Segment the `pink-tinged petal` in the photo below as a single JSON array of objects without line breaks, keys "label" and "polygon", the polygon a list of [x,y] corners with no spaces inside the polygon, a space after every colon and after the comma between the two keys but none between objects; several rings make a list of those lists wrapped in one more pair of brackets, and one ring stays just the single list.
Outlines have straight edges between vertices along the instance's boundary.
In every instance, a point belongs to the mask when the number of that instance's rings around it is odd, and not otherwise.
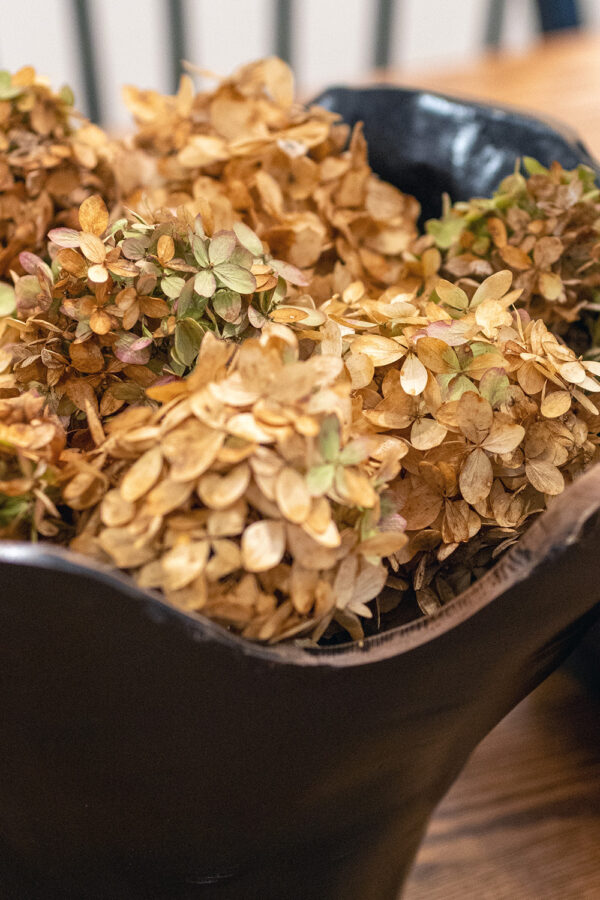
[{"label": "pink-tinged petal", "polygon": [[174,382],[184,381],[185,379],[181,377],[174,375],[164,375],[157,379],[153,382],[153,386],[156,387],[168,384]]},{"label": "pink-tinged petal", "polygon": [[407,525],[407,521],[403,516],[396,512],[394,512],[382,518],[379,522],[377,526],[380,531],[387,532],[393,531],[400,532],[405,532]]},{"label": "pink-tinged petal", "polygon": [[310,283],[310,279],[297,267],[287,262],[276,259],[271,259],[269,264],[277,273],[289,283],[298,286],[306,286]]},{"label": "pink-tinged petal", "polygon": [[520,319],[522,324],[524,325],[528,324],[531,320],[531,316],[529,314],[525,309],[520,308],[513,311],[513,317],[516,322],[517,317]]},{"label": "pink-tinged petal", "polygon": [[38,266],[43,264],[43,260],[38,256],[28,251],[22,251],[19,255],[19,260],[26,273],[32,275],[36,275]]},{"label": "pink-tinged petal", "polygon": [[208,253],[209,261],[214,266],[225,262],[229,259],[235,248],[236,244],[236,235],[232,232],[224,231],[216,233],[209,242]]},{"label": "pink-tinged petal", "polygon": [[73,229],[62,227],[51,229],[48,233],[48,238],[55,244],[63,248],[74,248],[80,246],[81,233]]},{"label": "pink-tinged petal", "polygon": [[144,365],[150,360],[152,339],[144,337],[139,337],[124,332],[115,343],[114,348],[115,354],[119,360],[128,364],[133,364]]},{"label": "pink-tinged petal", "polygon": [[436,338],[443,341],[450,346],[459,346],[468,342],[464,332],[464,327],[462,323],[458,321],[449,322],[445,321],[436,321],[427,326],[423,331],[425,333],[420,336],[427,336]]}]

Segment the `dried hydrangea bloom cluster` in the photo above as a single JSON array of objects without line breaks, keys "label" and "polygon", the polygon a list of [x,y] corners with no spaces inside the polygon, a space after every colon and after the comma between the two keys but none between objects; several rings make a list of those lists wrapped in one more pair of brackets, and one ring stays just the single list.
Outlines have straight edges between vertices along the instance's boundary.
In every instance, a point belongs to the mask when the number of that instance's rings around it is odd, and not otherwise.
[{"label": "dried hydrangea bloom cluster", "polygon": [[[361,637],[416,601],[427,614],[467,587],[584,468],[598,458],[600,363],[582,359],[548,328],[564,330],[594,307],[598,271],[598,196],[588,171],[543,170],[529,160],[530,178],[512,175],[493,198],[456,205],[417,238],[417,203],[371,173],[360,127],[352,133],[330,112],[293,103],[291,72],[281,61],[272,59],[246,66],[211,92],[195,94],[186,76],[175,98],[129,89],[127,95],[139,125],[133,141],[110,145],[113,175],[91,192],[92,158],[86,175],[73,168],[79,132],[69,133],[66,115],[29,145],[62,148],[57,165],[42,164],[43,179],[66,164],[77,183],[59,215],[53,205],[47,249],[37,241],[21,246],[13,285],[0,283],[0,415],[2,473],[0,519],[5,535],[41,534],[122,569],[184,610],[199,611],[252,639]],[[56,99],[25,70],[4,84],[9,104],[44,102],[56,115]],[[121,210],[105,187],[115,182],[133,208]]]},{"label": "dried hydrangea bloom cluster", "polygon": [[5,71],[0,72],[0,275],[13,270],[20,271],[18,256],[22,250],[38,252],[45,248],[47,229],[58,224],[74,225],[78,206],[90,193],[100,193],[111,202],[115,202],[115,178],[111,163],[111,149],[106,135],[96,126],[84,121],[75,130],[71,123],[73,96],[67,87],[58,94],[53,93],[44,80],[37,77],[33,68],[26,66],[13,75]]},{"label": "dried hydrangea bloom cluster", "polygon": [[65,528],[55,504],[61,498],[57,480],[60,456],[65,446],[66,436],[60,421],[45,410],[44,398],[31,391],[12,398],[0,399],[0,538],[30,538],[39,534],[47,538],[65,538]]},{"label": "dried hydrangea bloom cluster", "polygon": [[[195,93],[190,79],[184,75],[178,95],[171,97],[127,87],[124,97],[139,126],[134,140],[142,159],[137,162],[147,181],[127,201],[143,212],[146,207],[185,205],[192,215],[201,214],[208,232],[231,229],[236,221],[246,222],[269,246],[273,254],[302,269],[312,269],[308,291],[318,304],[357,279],[379,286],[395,285],[406,269],[400,255],[417,235],[418,202],[381,180],[370,170],[362,128],[356,127],[346,151],[349,127],[339,121],[339,116],[319,107],[304,107],[294,101],[292,72],[280,59],[270,58],[242,67],[233,76],[220,82],[214,91]],[[154,189],[148,187],[148,161],[155,163]]]},{"label": "dried hydrangea bloom cluster", "polygon": [[323,307],[329,314],[327,350],[333,352],[332,323],[339,332],[341,351],[354,388],[354,433],[369,437],[386,435],[403,444],[402,470],[388,490],[390,505],[405,528],[410,541],[390,562],[404,580],[395,587],[414,590],[428,612],[435,592],[439,603],[448,598],[451,588],[430,586],[443,570],[451,570],[463,588],[470,574],[449,559],[461,544],[472,543],[489,562],[498,545],[506,546],[517,537],[529,517],[540,512],[597,454],[599,412],[587,394],[600,392],[600,363],[581,360],[546,328],[543,322],[514,307],[521,291],[511,290],[512,272],[503,269],[467,291],[442,279],[435,284],[435,300],[425,295],[368,298],[361,283],[355,283]]},{"label": "dried hydrangea bloom cluster", "polygon": [[[3,344],[11,344],[14,381],[25,389],[33,384],[46,393],[53,408],[62,415],[82,414],[99,427],[98,416],[109,416],[127,403],[144,402],[144,390],[158,378],[185,374],[194,365],[204,333],[210,331],[222,337],[238,340],[259,330],[288,293],[291,282],[303,286],[307,280],[296,266],[270,256],[254,232],[239,221],[232,229],[207,236],[200,220],[169,213],[150,223],[135,217],[118,219],[109,226],[109,213],[100,195],[92,195],[79,207],[79,230],[62,227],[49,231],[51,266],[29,251],[19,255],[26,274],[16,279],[14,294],[18,321],[11,322]],[[293,307],[283,307],[280,316],[307,319],[309,313]]]},{"label": "dried hydrangea bloom cluster", "polygon": [[[528,177],[524,177],[518,170],[502,182],[494,196],[447,205],[443,218],[427,223],[430,238],[421,239],[421,250],[433,241],[442,252],[441,271],[445,276],[458,283],[463,279],[478,280],[506,267],[514,273],[514,285],[522,291],[519,303],[534,317],[540,317],[551,327],[564,333],[567,325],[577,320],[587,308],[597,310],[600,297],[600,192],[596,186],[594,172],[583,165],[572,171],[566,171],[556,162],[548,170],[533,159],[525,158],[524,164]],[[600,344],[592,328],[592,343]]]},{"label": "dried hydrangea bloom cluster", "polygon": [[382,590],[388,574],[380,559],[401,550],[407,539],[401,531],[381,531],[381,493],[400,468],[396,453],[386,438],[354,439],[351,428],[352,413],[351,388],[339,357],[318,355],[300,361],[295,335],[283,326],[267,325],[258,339],[248,339],[238,349],[208,333],[203,340],[197,365],[189,378],[148,389],[151,397],[163,403],[157,410],[134,406],[110,420],[107,440],[87,456],[73,454],[62,474],[64,502],[81,511],[72,547],[131,572],[142,587],[160,588],[172,604],[187,610],[198,610],[253,639],[273,641],[308,633],[317,640],[333,619],[354,637],[363,635],[359,617],[371,617],[369,604]]}]

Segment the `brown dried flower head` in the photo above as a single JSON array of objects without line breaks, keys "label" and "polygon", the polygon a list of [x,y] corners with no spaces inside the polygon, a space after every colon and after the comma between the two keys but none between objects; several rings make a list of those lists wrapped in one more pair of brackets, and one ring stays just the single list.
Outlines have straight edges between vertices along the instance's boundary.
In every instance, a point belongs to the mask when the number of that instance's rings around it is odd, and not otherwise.
[{"label": "brown dried flower head", "polygon": [[57,479],[60,456],[65,444],[66,437],[60,421],[45,410],[43,398],[33,392],[28,392],[18,396],[0,400],[0,538],[35,538],[36,534],[49,538],[64,537],[65,532],[55,503],[59,497]]},{"label": "brown dried flower head", "polygon": [[598,303],[600,299],[600,235],[598,229],[600,214],[600,193],[595,183],[595,174],[583,164],[573,171],[564,170],[557,162],[548,169],[527,156],[524,162],[527,177],[522,176],[518,164],[514,174],[503,180],[493,197],[447,205],[442,219],[427,223],[429,235],[444,256],[440,260],[443,273],[453,281],[480,279],[506,267],[514,273],[514,286],[522,291],[520,303],[532,316],[542,318],[548,325],[564,334],[568,326],[590,310],[591,344],[596,345],[597,337],[594,331]]},{"label": "brown dried flower head", "polygon": [[[600,391],[598,362],[582,360],[551,333],[541,320],[532,320],[524,310],[515,310],[521,290],[511,290],[512,273],[503,269],[479,284],[466,282],[465,288],[439,279],[430,294],[385,296],[376,301],[366,296],[363,285],[354,284],[324,307],[340,332],[345,364],[353,383],[355,400],[354,430],[364,436],[385,435],[409,445],[400,473],[391,486],[394,509],[405,520],[409,543],[392,561],[406,585],[420,591],[426,570],[431,581],[460,545],[475,540],[487,549],[489,563],[496,544],[505,547],[518,536],[528,518],[544,509],[549,499],[563,491],[565,484],[597,456],[598,409],[588,395]],[[425,603],[430,611],[432,600],[428,593]]]},{"label": "brown dried flower head", "polygon": [[100,195],[91,195],[79,208],[79,230],[61,227],[49,231],[52,268],[36,255],[24,251],[19,257],[26,274],[16,279],[14,292],[7,286],[6,307],[16,306],[16,320],[11,320],[13,371],[16,382],[26,388],[32,384],[45,391],[53,407],[63,415],[86,415],[95,441],[104,440],[98,417],[112,414],[126,403],[144,402],[144,389],[159,378],[181,376],[190,370],[196,359],[203,336],[209,331],[235,341],[257,333],[278,306],[281,317],[318,324],[326,320],[313,309],[281,305],[287,296],[307,281],[294,265],[273,258],[254,232],[239,221],[229,230],[206,235],[200,217],[166,214],[149,222],[135,216],[119,219],[109,225],[109,213]]},{"label": "brown dried flower head", "polygon": [[294,102],[292,73],[282,60],[271,58],[248,64],[218,84],[214,91],[195,94],[191,79],[184,75],[178,95],[171,97],[127,87],[124,97],[137,122],[137,167],[146,174],[152,161],[156,169],[153,185],[143,184],[129,197],[129,203],[141,209],[184,204],[194,215],[200,213],[209,232],[232,228],[235,221],[243,220],[269,245],[271,253],[306,271],[309,282],[308,292],[318,304],[357,279],[380,287],[396,283],[406,272],[401,256],[415,237],[419,203],[374,175],[367,162],[366,144],[360,126],[356,126],[347,149],[348,128],[337,115],[317,106],[306,107]]},{"label": "brown dried flower head", "polygon": [[340,357],[321,355],[299,360],[297,340],[289,328],[268,324],[259,338],[246,340],[238,349],[207,332],[194,370],[187,379],[149,388],[149,396],[163,403],[159,408],[133,407],[111,420],[106,441],[93,454],[72,457],[64,476],[63,501],[81,512],[72,547],[130,571],[141,586],[162,589],[170,602],[189,611],[200,611],[253,639],[273,641],[304,634],[318,639],[333,621],[357,638],[363,634],[360,619],[373,616],[368,603],[380,593],[388,573],[379,559],[399,551],[407,541],[400,527],[380,531],[381,493],[399,469],[398,452],[390,452],[384,439],[352,439],[350,387]]},{"label": "brown dried flower head", "polygon": [[116,200],[110,145],[102,129],[83,120],[76,129],[73,124],[73,97],[69,88],[63,88],[57,95],[28,65],[12,75],[5,71],[0,72],[0,275],[6,275],[12,269],[20,271],[19,253],[25,250],[40,253],[44,248],[48,229],[57,224],[75,225],[77,206],[91,193],[100,193],[111,203]]}]

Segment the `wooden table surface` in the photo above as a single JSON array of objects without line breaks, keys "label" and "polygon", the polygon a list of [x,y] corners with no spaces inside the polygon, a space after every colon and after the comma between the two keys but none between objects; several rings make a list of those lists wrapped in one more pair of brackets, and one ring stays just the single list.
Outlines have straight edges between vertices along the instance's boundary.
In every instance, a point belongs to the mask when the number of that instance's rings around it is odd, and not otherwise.
[{"label": "wooden table surface", "polygon": [[[402,900],[600,900],[600,700],[562,668],[507,717],[481,744],[453,788],[436,812]],[[600,160],[600,34],[567,35],[541,42],[526,53],[497,53],[455,68],[377,73],[370,81],[424,88],[452,95],[508,105],[564,122],[576,131],[592,153]]]},{"label": "wooden table surface", "polygon": [[452,68],[431,68],[427,70],[393,70],[375,74],[372,80],[424,88],[453,95],[513,106],[562,121],[577,131],[594,156],[600,159],[600,33],[581,33],[551,38],[522,53],[495,53],[461,66]]},{"label": "wooden table surface", "polygon": [[462,774],[436,812],[401,900],[599,900],[600,888],[600,698],[589,693],[564,667],[553,675],[498,725],[476,750]]}]

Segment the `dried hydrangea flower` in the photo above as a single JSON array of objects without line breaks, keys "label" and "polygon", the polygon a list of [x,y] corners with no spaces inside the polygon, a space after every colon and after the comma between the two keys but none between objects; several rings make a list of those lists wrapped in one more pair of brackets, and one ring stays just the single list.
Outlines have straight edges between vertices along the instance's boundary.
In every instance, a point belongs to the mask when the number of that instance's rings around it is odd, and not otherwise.
[{"label": "dried hydrangea flower", "polygon": [[[110,415],[126,403],[144,401],[143,389],[159,378],[182,376],[194,365],[203,336],[209,331],[235,341],[256,333],[286,296],[292,283],[305,286],[304,275],[290,263],[272,258],[255,233],[242,223],[235,223],[233,230],[206,235],[199,217],[164,215],[150,222],[135,216],[120,219],[109,225],[109,213],[101,197],[94,195],[86,199],[79,209],[79,229],[57,228],[49,231],[51,267],[32,253],[22,253],[20,259],[26,274],[16,279],[14,299],[7,298],[10,306],[16,301],[18,340],[13,344],[14,377],[25,388],[33,383],[46,391],[54,407],[64,416],[77,410],[90,416],[89,409],[82,405],[82,390],[98,427],[98,416]],[[307,319],[308,313],[290,306],[296,318]]]},{"label": "dried hydrangea flower", "polygon": [[[153,185],[143,184],[129,196],[129,204],[139,208],[184,205],[194,214],[201,213],[209,230],[229,230],[239,218],[254,229],[275,255],[310,273],[309,292],[318,303],[356,279],[382,286],[396,283],[406,270],[401,255],[416,236],[417,201],[376,177],[367,163],[366,143],[359,125],[355,129],[347,149],[348,128],[337,115],[317,106],[304,107],[294,101],[292,72],[280,59],[270,58],[246,65],[218,84],[214,91],[195,94],[190,78],[184,75],[178,95],[172,97],[133,88],[125,89],[125,99],[137,122],[135,158],[145,173],[153,162],[156,170]],[[127,154],[124,150],[123,165],[127,166]]]},{"label": "dried hydrangea flower", "polygon": [[66,435],[59,420],[44,409],[44,398],[30,391],[15,397],[0,399],[0,538],[34,538],[38,535],[48,538],[65,538],[67,532],[55,504],[59,501],[60,493],[57,481],[60,455],[65,445]]},{"label": "dried hydrangea flower", "polygon": [[77,128],[72,125],[73,97],[68,87],[55,94],[30,66],[26,66],[13,75],[5,71],[0,72],[0,275],[6,275],[12,269],[20,271],[19,254],[24,250],[39,252],[45,248],[47,230],[54,225],[75,225],[77,206],[91,193],[101,193],[110,203],[116,200],[116,188],[112,165],[112,151],[107,138],[100,128],[84,120]]},{"label": "dried hydrangea flower", "polygon": [[[176,606],[207,615],[253,640],[274,641],[303,636],[318,640],[340,628],[354,638],[393,621],[400,602],[429,614],[479,577],[545,507],[598,456],[600,365],[566,346],[562,337],[578,316],[594,314],[598,250],[598,197],[589,171],[544,170],[529,160],[530,178],[514,173],[492,199],[457,204],[416,241],[417,203],[371,173],[360,126],[351,134],[329,111],[294,104],[291,72],[272,58],[245,66],[211,92],[195,93],[187,76],[175,98],[129,89],[127,95],[139,126],[133,141],[110,145],[114,173],[133,210],[122,217],[86,185],[77,213],[51,230],[48,257],[21,251],[14,285],[0,284],[0,399],[7,426],[27,424],[26,438],[6,445],[7,484],[23,487],[24,520],[64,543],[49,481],[60,480],[62,502],[74,512],[74,548],[130,572],[142,587],[159,589]],[[50,457],[30,429],[59,428]],[[66,450],[60,424],[45,409],[53,409],[68,426]]]},{"label": "dried hydrangea flower", "polygon": [[565,333],[569,324],[583,316],[589,320],[592,344],[597,345],[596,315],[587,316],[586,309],[596,313],[600,295],[600,236],[597,223],[600,218],[600,196],[593,171],[582,165],[570,172],[555,162],[548,170],[533,159],[524,158],[525,178],[516,167],[515,173],[503,180],[493,197],[446,205],[443,218],[426,223],[430,241],[421,241],[418,251],[433,240],[444,256],[440,258],[441,272],[459,284],[464,280],[477,280],[499,270],[508,268],[514,273],[514,287],[522,291],[520,303],[534,318],[541,318],[551,327]]},{"label": "dried hydrangea flower", "polygon": [[[529,517],[536,514],[597,456],[599,412],[590,396],[600,391],[600,364],[580,359],[539,321],[514,308],[522,292],[512,289],[512,272],[502,269],[480,283],[464,283],[464,289],[445,280],[434,281],[430,293],[369,298],[362,284],[351,284],[342,296],[323,306],[343,334],[341,352],[355,391],[354,430],[364,436],[385,435],[408,446],[399,474],[390,486],[391,507],[405,519],[409,543],[391,561],[405,583],[418,594],[424,570],[438,571],[461,544],[470,543],[480,532],[491,562],[495,542],[507,547]],[[431,588],[424,601],[431,602]]]},{"label": "dried hydrangea flower", "polygon": [[318,639],[333,621],[356,639],[363,634],[361,619],[373,616],[369,603],[380,593],[388,574],[380,559],[398,551],[407,543],[399,519],[389,531],[378,528],[382,513],[380,495],[401,464],[382,453],[380,440],[353,439],[351,389],[339,357],[320,355],[301,361],[297,341],[290,329],[270,323],[258,338],[247,340],[237,348],[206,333],[195,369],[186,379],[148,388],[149,396],[163,404],[157,409],[132,407],[109,421],[106,440],[92,453],[71,456],[63,477],[63,502],[81,511],[72,548],[98,557],[132,573],[141,586],[161,589],[171,603],[190,611],[198,610],[252,639],[274,641],[303,634]]}]

